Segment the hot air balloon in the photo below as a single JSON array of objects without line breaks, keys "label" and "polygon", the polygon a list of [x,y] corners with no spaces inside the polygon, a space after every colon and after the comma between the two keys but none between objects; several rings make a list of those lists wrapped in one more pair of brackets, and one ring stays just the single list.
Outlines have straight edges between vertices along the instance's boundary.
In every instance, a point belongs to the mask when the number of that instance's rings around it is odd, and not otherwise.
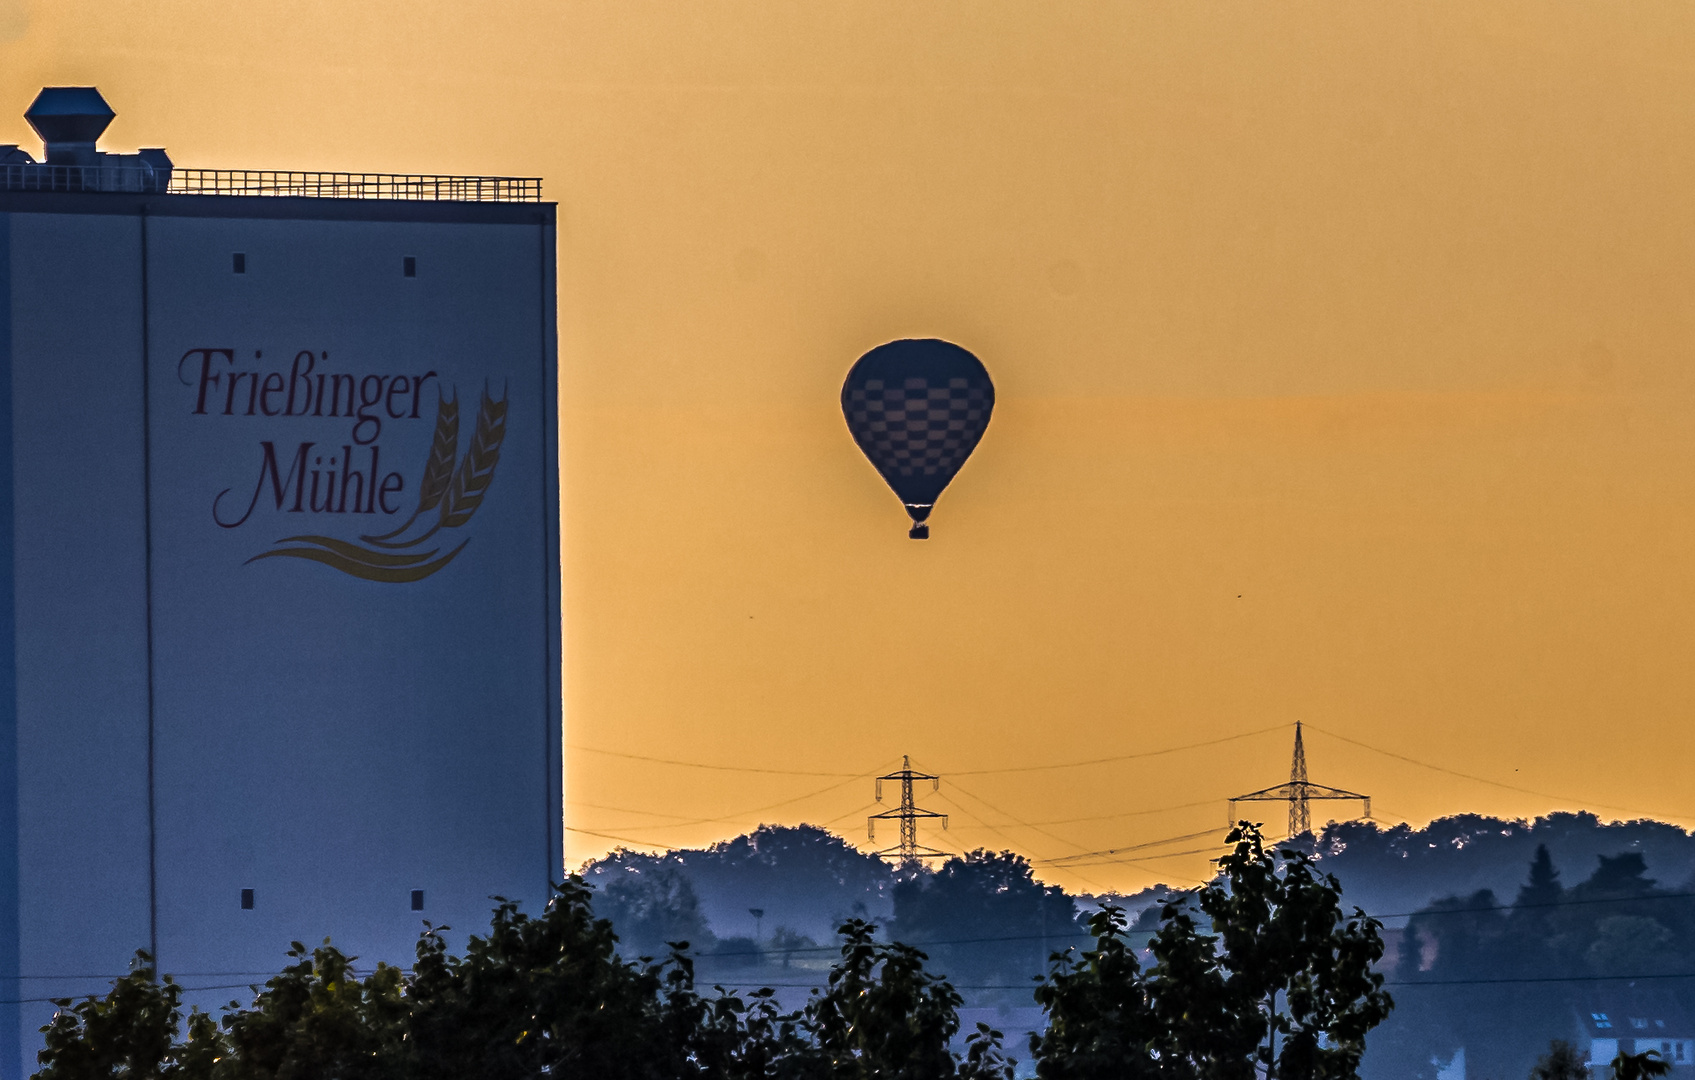
[{"label": "hot air balloon", "polygon": [[987,371],[975,356],[959,346],[937,339],[903,339],[881,345],[862,356],[849,372],[842,391],[842,405],[848,428],[859,447],[902,501],[913,523],[908,535],[913,539],[929,538],[928,517],[936,501],[975,448],[989,423],[995,392]]}]

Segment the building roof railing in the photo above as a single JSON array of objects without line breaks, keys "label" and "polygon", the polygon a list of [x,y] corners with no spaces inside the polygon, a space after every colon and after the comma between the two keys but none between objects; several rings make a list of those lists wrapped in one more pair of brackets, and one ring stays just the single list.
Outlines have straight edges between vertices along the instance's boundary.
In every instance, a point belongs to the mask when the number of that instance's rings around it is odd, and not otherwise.
[{"label": "building roof railing", "polygon": [[466,202],[538,202],[542,199],[540,178],[265,170],[225,170],[154,167],[130,159],[121,165],[0,164],[0,191],[117,192],[143,192],[167,194],[261,196]]},{"label": "building roof railing", "polygon": [[173,168],[167,193],[223,195],[297,196],[354,199],[390,199],[468,202],[538,202],[541,198],[541,179],[520,177],[284,171],[270,170],[218,170]]}]

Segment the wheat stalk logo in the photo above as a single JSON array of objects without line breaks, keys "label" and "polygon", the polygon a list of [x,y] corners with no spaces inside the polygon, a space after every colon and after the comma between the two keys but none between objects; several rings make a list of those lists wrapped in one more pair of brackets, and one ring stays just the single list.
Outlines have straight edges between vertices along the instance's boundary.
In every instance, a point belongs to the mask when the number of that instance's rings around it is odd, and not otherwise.
[{"label": "wheat stalk logo", "polygon": [[379,536],[364,535],[360,538],[379,547],[403,547],[416,542],[396,543],[385,542],[405,532],[421,516],[437,506],[446,492],[453,473],[457,457],[459,414],[457,395],[452,400],[440,399],[438,406],[438,414],[425,471],[420,486],[419,505],[410,518],[397,529]]},{"label": "wheat stalk logo", "polygon": [[[329,537],[305,535],[283,538],[277,545],[308,545],[273,548],[247,561],[284,556],[311,560],[366,580],[385,582],[412,582],[428,577],[447,565],[470,542],[468,537],[443,555],[439,546],[423,552],[412,551],[444,529],[457,529],[467,524],[480,506],[492,482],[506,433],[507,395],[495,401],[484,386],[470,445],[463,459],[457,457],[459,410],[458,398],[440,400],[434,434],[419,491],[419,505],[405,524],[386,534],[360,536],[370,547]],[[409,539],[397,540],[421,520],[428,520],[431,511],[437,511],[433,525]]]}]

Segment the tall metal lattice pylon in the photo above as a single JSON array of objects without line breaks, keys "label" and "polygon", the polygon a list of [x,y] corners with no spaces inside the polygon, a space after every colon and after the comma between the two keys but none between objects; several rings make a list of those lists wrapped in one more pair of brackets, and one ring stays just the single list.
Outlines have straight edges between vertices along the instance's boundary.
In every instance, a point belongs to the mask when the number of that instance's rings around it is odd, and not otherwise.
[{"label": "tall metal lattice pylon", "polygon": [[1289,785],[1290,799],[1289,836],[1300,836],[1310,831],[1309,780],[1301,724],[1297,721]]},{"label": "tall metal lattice pylon", "polygon": [[1357,800],[1363,803],[1363,817],[1370,817],[1370,796],[1309,782],[1301,723],[1297,720],[1289,783],[1259,790],[1235,797],[1229,801],[1230,825],[1236,824],[1236,803],[1250,801],[1285,801],[1289,804],[1288,837],[1294,838],[1311,832],[1310,800]]},{"label": "tall metal lattice pylon", "polygon": [[901,800],[899,808],[868,816],[868,838],[874,840],[876,822],[880,820],[898,819],[900,823],[900,841],[898,845],[874,852],[878,857],[896,859],[902,868],[916,868],[924,858],[945,858],[950,853],[918,844],[917,823],[920,818],[940,819],[944,830],[948,828],[948,816],[918,807],[914,802],[913,787],[915,781],[931,781],[933,791],[939,789],[939,776],[912,771],[909,756],[903,756],[903,766],[900,771],[878,777],[876,784],[876,800],[881,803],[883,796],[882,786],[884,781],[901,781]]}]

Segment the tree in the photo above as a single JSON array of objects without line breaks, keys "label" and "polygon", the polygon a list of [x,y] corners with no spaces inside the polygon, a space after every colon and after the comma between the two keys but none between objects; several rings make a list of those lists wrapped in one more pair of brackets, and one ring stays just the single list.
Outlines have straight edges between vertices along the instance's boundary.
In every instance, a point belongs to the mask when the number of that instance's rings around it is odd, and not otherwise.
[{"label": "tree", "polygon": [[768,952],[772,955],[780,958],[781,966],[787,970],[797,956],[804,957],[807,953],[820,951],[820,947],[816,941],[785,926],[778,926],[771,935]]},{"label": "tree", "polygon": [[1648,1080],[1668,1074],[1672,1069],[1671,1063],[1663,1059],[1657,1051],[1650,1050],[1634,1054],[1619,1053],[1610,1064],[1613,1080]]},{"label": "tree", "polygon": [[796,1014],[778,1012],[774,990],[765,987],[750,994],[747,1000],[719,989],[717,996],[705,999],[695,992],[693,960],[680,950],[674,952],[665,975],[662,1014],[669,1043],[681,1049],[674,1064],[679,1080],[759,1080],[794,1073],[793,1062],[809,1048]]},{"label": "tree", "polygon": [[[585,868],[584,876],[601,890],[613,881],[671,866],[687,876],[700,899],[700,913],[723,933],[740,932],[750,907],[765,910],[768,926],[781,925],[819,940],[830,940],[839,924],[856,915],[876,921],[889,917],[889,892],[897,876],[887,862],[854,848],[841,837],[816,826],[762,826],[751,832],[705,849],[652,854],[621,849]],[[615,928],[628,946],[631,929],[621,921],[621,913],[603,907],[600,914],[613,918]],[[709,940],[691,932],[679,934],[700,946]]]},{"label": "tree", "polygon": [[1047,1080],[1115,1076],[1206,1077],[1210,1080],[1342,1080],[1356,1076],[1366,1033],[1389,1014],[1392,1003],[1372,965],[1384,954],[1379,924],[1360,911],[1344,917],[1336,879],[1319,874],[1310,856],[1296,850],[1267,851],[1257,826],[1243,821],[1228,836],[1232,851],[1219,860],[1221,876],[1194,893],[1165,901],[1149,949],[1155,963],[1144,972],[1125,944],[1121,912],[1094,919],[1096,947],[1078,957],[1060,957],[1037,996],[1049,1013],[1049,1031],[1031,1039],[1039,1076]]},{"label": "tree", "polygon": [[405,1034],[406,1003],[402,996],[403,975],[399,969],[383,964],[362,981],[353,974],[353,959],[326,943],[308,953],[304,945],[294,941],[287,955],[297,960],[267,982],[250,1007],[227,1012],[221,1040],[210,1030],[201,1030],[202,1055],[218,1059],[219,1067],[209,1074],[220,1080],[293,1080],[328,1076],[344,1080],[380,1080],[399,1075],[397,1059]]},{"label": "tree", "polygon": [[58,1012],[44,1029],[45,1047],[39,1054],[40,1080],[83,1080],[90,1077],[110,1077],[116,1080],[146,1080],[183,1076],[182,1063],[174,1052],[181,1021],[180,1006],[181,989],[170,976],[156,981],[151,955],[138,950],[128,974],[116,980],[109,995],[73,1003],[70,999],[57,999]]},{"label": "tree", "polygon": [[946,980],[925,970],[925,953],[909,946],[873,941],[876,926],[855,918],[839,928],[844,939],[840,959],[830,972],[827,988],[810,999],[799,1022],[811,1046],[798,1056],[796,1076],[814,1080],[946,1080],[957,1076],[966,1080],[1010,1080],[1013,1069],[1000,1050],[1001,1034],[983,1025],[970,1037],[967,1058],[962,1064],[949,1047],[958,1030],[959,994]]},{"label": "tree", "polygon": [[[661,962],[623,960],[610,921],[596,917],[588,884],[573,876],[533,918],[499,897],[487,934],[470,936],[463,956],[449,953],[440,927],[425,929],[410,972],[380,964],[363,975],[329,941],[312,950],[294,942],[289,963],[243,1006],[232,1002],[219,1022],[200,1012],[182,1018],[179,987],[168,977],[156,982],[147,956],[103,998],[61,1002],[41,1058],[45,1080],[528,1080],[549,1075],[608,1080],[1011,1080],[1000,1032],[980,1023],[958,1053],[960,992],[911,945],[878,941],[871,922],[849,919],[828,983],[795,1012],[782,1012],[772,992],[699,994],[688,941],[671,941]],[[1243,822],[1213,884],[1163,902],[1144,970],[1121,911],[1109,906],[1091,919],[1092,947],[1058,954],[1035,995],[1049,1015],[1048,1029],[1030,1040],[1039,1076],[1053,1080],[1352,1080],[1368,1032],[1391,1008],[1372,965],[1384,952],[1377,924],[1362,914],[1342,915],[1339,886],[1300,851],[1267,851],[1256,827]],[[964,862],[960,883],[1000,880],[1013,887],[1029,879],[1022,861],[988,855]],[[1629,1080],[1654,1075],[1648,1065],[1627,1063]],[[1046,891],[1034,886],[1024,896],[1044,902]]]},{"label": "tree", "polygon": [[1654,890],[1655,880],[1646,877],[1646,860],[1640,852],[1631,851],[1612,856],[1597,856],[1597,867],[1592,876],[1572,891],[1582,898],[1630,898],[1646,896]]},{"label": "tree", "polygon": [[668,941],[689,941],[702,948],[710,948],[715,940],[700,910],[699,900],[688,873],[674,862],[651,860],[623,867],[620,873],[607,875],[593,906],[597,914],[609,920],[616,929],[625,958],[665,956]]},{"label": "tree", "polygon": [[74,1003],[66,999],[47,1028],[40,1078],[55,1080],[526,1080],[551,1075],[628,1080],[1011,1080],[999,1033],[980,1024],[961,1057],[953,1051],[960,996],[946,980],[926,970],[924,954],[910,947],[873,941],[874,927],[859,920],[842,927],[846,940],[827,987],[798,1012],[780,1012],[773,990],[700,996],[687,942],[674,941],[664,962],[630,963],[619,958],[610,922],[594,917],[589,886],[575,876],[559,887],[544,912],[533,918],[499,898],[488,934],[469,938],[464,956],[449,954],[439,927],[425,930],[411,972],[382,965],[360,979],[350,958],[327,943],[310,951],[297,941],[288,952],[291,962],[243,1007],[231,1002],[220,1024],[204,1013],[191,1012],[184,1040],[179,986],[168,976],[158,982],[145,953],[107,995]]},{"label": "tree", "polygon": [[1613,915],[1598,920],[1595,925],[1596,935],[1584,953],[1588,963],[1597,974],[1627,976],[1658,973],[1679,966],[1672,951],[1675,939],[1670,930],[1654,918],[1640,915]]},{"label": "tree", "polygon": [[895,884],[893,938],[925,944],[936,968],[957,981],[976,984],[1023,985],[1044,971],[1049,954],[1083,940],[1072,900],[1060,888],[1037,883],[1027,860],[1013,853],[978,850],[950,859],[934,872],[921,872]]},{"label": "tree", "polygon": [[1136,954],[1128,939],[1125,912],[1110,904],[1090,917],[1089,927],[1096,944],[1078,955],[1055,954],[1052,972],[1036,987],[1035,998],[1047,1015],[1046,1031],[1031,1036],[1030,1047],[1042,1080],[1140,1080],[1162,1076],[1161,1064],[1150,1051],[1160,1041]]},{"label": "tree", "polygon": [[1573,1045],[1565,1040],[1555,1039],[1550,1042],[1548,1052],[1540,1057],[1530,1073],[1530,1080],[1589,1080],[1588,1066],[1583,1057]]},{"label": "tree", "polygon": [[[1562,886],[1553,860],[1539,844],[1516,903],[1505,909],[1488,890],[1436,901],[1411,918],[1403,941],[1396,1017],[1374,1040],[1374,1070],[1386,1080],[1417,1080],[1432,1055],[1447,1056],[1463,1045],[1469,1073],[1496,1076],[1530,1073],[1552,1038],[1563,1036],[1573,1011],[1581,1009],[1589,991],[1582,983],[1597,975],[1626,977],[1686,971],[1695,963],[1695,905],[1665,902],[1677,895],[1656,888],[1640,851],[1597,857],[1594,873],[1570,886]],[[1521,979],[1510,994],[1501,992],[1500,979]]]},{"label": "tree", "polygon": [[469,938],[464,956],[449,955],[439,931],[423,934],[406,994],[410,1005],[406,1059],[411,1076],[424,1080],[453,1080],[473,1076],[490,1080],[515,1080],[550,1074],[592,1076],[600,1080],[638,1080],[679,1075],[676,1060],[683,1052],[662,1021],[659,994],[665,983],[658,968],[621,961],[615,952],[617,939],[608,920],[594,918],[589,887],[575,876],[560,886],[540,918],[530,918],[509,901],[499,900],[487,936]]},{"label": "tree", "polygon": [[1561,898],[1563,889],[1559,881],[1559,871],[1555,868],[1546,843],[1539,843],[1530,866],[1528,881],[1520,888],[1514,907],[1521,909],[1544,907],[1557,903]]}]

